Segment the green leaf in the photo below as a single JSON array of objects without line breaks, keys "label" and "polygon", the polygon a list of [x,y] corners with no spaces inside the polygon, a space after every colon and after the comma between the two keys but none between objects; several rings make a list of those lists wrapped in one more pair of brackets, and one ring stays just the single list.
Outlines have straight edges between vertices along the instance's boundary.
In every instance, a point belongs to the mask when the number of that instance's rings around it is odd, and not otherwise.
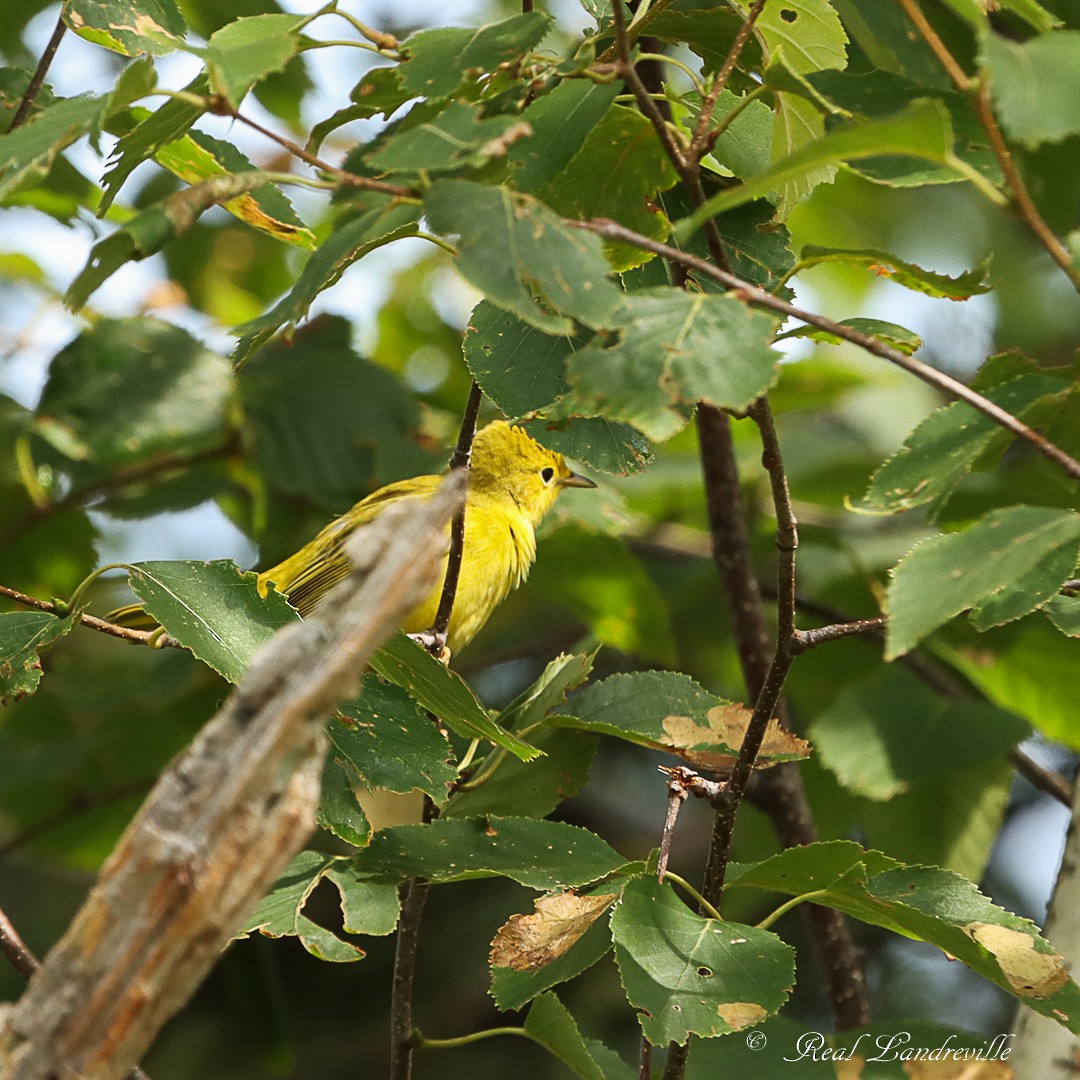
[{"label": "green leaf", "polygon": [[1071,637],[1080,637],[1080,596],[1059,594],[1052,597],[1043,609],[1054,626],[1062,633]]},{"label": "green leaf", "polygon": [[583,145],[587,137],[607,112],[619,91],[618,83],[595,83],[588,79],[568,79],[559,82],[551,92],[536,99],[522,112],[521,119],[532,128],[532,137],[515,143],[507,155],[513,169],[514,186],[521,192],[536,193],[560,174]]},{"label": "green leaf", "polygon": [[40,654],[72,630],[74,620],[38,611],[0,612],[0,708],[31,694],[37,689],[42,673]]},{"label": "green leaf", "polygon": [[561,1061],[576,1076],[586,1080],[609,1080],[591,1055],[572,1016],[554,993],[546,992],[535,999],[525,1020],[524,1028],[527,1035]]},{"label": "green leaf", "polygon": [[[1007,445],[1014,437],[988,417],[964,402],[954,402],[935,411],[918,425],[905,441],[903,447],[875,473],[863,498],[864,506],[894,513],[946,499],[991,446]],[[983,392],[990,400],[1015,416],[1022,417],[1028,407],[1068,388],[1068,384],[1047,375],[1023,375]]]},{"label": "green leaf", "polygon": [[612,931],[621,979],[647,1039],[656,1045],[674,1042],[685,1044],[692,1033],[707,1038],[750,1028],[779,1010],[785,1003],[795,982],[794,950],[774,934],[735,922],[702,918],[687,909],[669,885],[661,884],[650,875],[628,881],[612,918]]},{"label": "green leaf", "polygon": [[905,670],[891,667],[862,682],[849,683],[813,723],[809,735],[819,761],[835,775],[843,787],[871,799],[886,801],[916,785],[948,776],[959,768],[1005,759],[1012,748],[1030,734],[1029,726],[1012,714],[985,702],[953,702],[938,696]]},{"label": "green leaf", "polygon": [[335,753],[348,764],[363,783],[370,788],[382,788],[401,793],[422,790],[439,804],[445,801],[449,787],[458,777],[451,763],[451,749],[445,736],[416,702],[400,687],[385,683],[372,674],[366,674],[359,697],[341,709],[341,715],[329,721],[328,733]]},{"label": "green leaf", "polygon": [[602,334],[568,358],[568,376],[573,390],[561,408],[596,413],[634,425],[650,438],[662,441],[683,427],[693,406],[701,399],[723,408],[742,410],[771,385],[776,376],[777,355],[769,344],[776,320],[727,296],[691,294],[671,286],[626,295],[612,322],[619,328],[610,338]]},{"label": "green leaf", "polygon": [[979,631],[1016,619],[1038,608],[1054,595],[1076,567],[1080,542],[1080,514],[1043,507],[1016,506],[990,513],[965,531],[934,537],[919,544],[894,568],[887,595],[888,618],[886,660],[902,655],[955,615],[971,607],[971,622]]},{"label": "green leaf", "polygon": [[395,374],[358,356],[351,348],[352,327],[343,317],[322,316],[296,333],[292,342],[278,341],[262,349],[245,364],[237,380],[245,421],[244,428],[256,465],[277,491],[312,501],[326,511],[343,512],[376,487],[407,476],[434,471],[434,460],[419,447],[415,435],[418,424],[417,406]]},{"label": "green leaf", "polygon": [[544,540],[544,556],[533,570],[529,586],[546,598],[563,606],[587,626],[596,640],[642,660],[667,666],[676,663],[676,649],[668,606],[661,592],[638,561],[618,539],[571,526],[558,529]]},{"label": "green leaf", "polygon": [[205,59],[211,90],[227,99],[232,106],[237,107],[251,87],[273,72],[281,71],[289,60],[300,51],[303,41],[298,31],[307,20],[304,16],[273,13],[237,18],[212,34],[205,49],[195,50]]},{"label": "green leaf", "polygon": [[437,716],[453,731],[465,737],[482,739],[508,750],[522,761],[531,761],[542,752],[504,729],[490,717],[466,683],[458,675],[405,635],[399,633],[382,646],[371,661],[372,668],[385,679],[405,689],[414,700]]},{"label": "green leaf", "polygon": [[[775,114],[764,102],[756,100],[744,105],[742,98],[726,89],[717,98],[714,126],[724,123],[735,109],[741,107],[741,111],[716,138],[710,156],[737,177],[745,180],[767,168],[771,160]],[[691,114],[696,119],[697,108]]]},{"label": "green leaf", "polygon": [[380,67],[367,72],[354,87],[350,96],[353,103],[312,126],[306,149],[312,153],[317,153],[328,135],[342,126],[356,120],[368,119],[382,113],[388,119],[400,107],[416,95],[404,86],[399,65]]},{"label": "green leaf", "polygon": [[982,641],[964,624],[951,628],[947,641],[935,641],[935,650],[941,654],[994,703],[1023,717],[1048,738],[1074,750],[1080,750],[1080,712],[1074,691],[1075,643],[1060,633],[1044,619],[1028,619],[994,631],[993,652],[988,654]]},{"label": "green leaf", "polygon": [[64,0],[62,15],[65,23],[82,38],[127,56],[133,56],[145,53],[164,56],[183,45],[188,29],[174,0]]},{"label": "green leaf", "polygon": [[[697,767],[715,769],[728,764],[739,751],[750,711],[709,693],[683,673],[654,671],[614,675],[588,686],[572,699],[573,716],[560,711],[551,718],[553,723],[610,735],[641,745],[680,755]],[[795,760],[807,756],[806,744],[791,736],[774,730],[772,737],[767,736],[758,760]]]},{"label": "green leaf", "polygon": [[541,966],[523,970],[491,965],[491,994],[497,1006],[503,1011],[519,1009],[545,990],[574,978],[597,962],[610,951],[612,945],[610,928],[606,919],[597,919],[589,928],[570,948],[555,959]]},{"label": "green leaf", "polygon": [[[654,203],[656,193],[672,187],[677,182],[677,175],[656,137],[651,124],[639,111],[614,104],[590,132],[577,154],[538,194],[546,204],[565,217],[587,219],[604,216],[655,240],[665,240],[671,224]],[[648,261],[652,256],[636,246],[614,243],[607,246],[608,259],[616,271],[624,271]]]},{"label": "green leaf", "polygon": [[796,272],[825,263],[838,262],[846,266],[864,266],[878,276],[910,289],[935,297],[961,300],[986,293],[993,287],[988,278],[989,261],[985,260],[975,267],[954,277],[927,270],[915,264],[899,259],[890,253],[874,249],[837,249],[808,245],[803,248],[795,268]]},{"label": "green leaf", "polygon": [[606,277],[610,271],[597,236],[568,228],[555,213],[531,197],[464,181],[442,180],[432,185],[424,202],[432,227],[443,234],[458,234],[457,269],[493,303],[545,332],[563,335],[572,331],[571,317],[593,327],[606,324],[620,299],[618,289]]},{"label": "green leaf", "polygon": [[[574,417],[568,420],[547,420],[542,417],[519,424],[538,442],[576,461],[580,461],[602,472],[626,476],[643,472],[650,457],[649,443],[641,433],[629,425],[610,421],[602,417]],[[555,517],[565,504],[556,504]]]},{"label": "green leaf", "polygon": [[296,326],[307,314],[311,305],[320,294],[338,281],[346,269],[371,251],[402,237],[415,234],[418,227],[418,208],[405,204],[388,203],[356,218],[333,230],[324,242],[316,249],[304,266],[291,289],[266,313],[237,327],[233,331],[240,339],[233,358],[242,361],[254,350],[266,342],[279,328]]},{"label": "green leaf", "polygon": [[[923,341],[917,334],[897,324],[869,318],[851,318],[839,321],[840,325],[862,334],[872,337],[893,348],[910,355],[923,346]],[[829,331],[806,325],[778,335],[775,340],[794,338],[807,338],[818,342],[830,344],[842,344],[845,339]]]},{"label": "green leaf", "polygon": [[[1062,21],[1033,0],[998,0],[994,7],[1011,11],[1026,21],[1037,30],[1043,33],[1062,25]],[[955,13],[977,29],[985,29],[989,24],[988,12],[993,9],[982,0],[943,0]]]},{"label": "green leaf", "polygon": [[141,260],[158,251],[190,229],[204,212],[212,206],[238,198],[266,184],[264,176],[260,171],[236,175],[228,174],[216,176],[195,186],[174,193],[141,212],[109,236],[95,244],[86,265],[69,286],[65,299],[74,310],[81,308],[93,292],[125,263]]},{"label": "green leaf", "polygon": [[930,99],[916,102],[893,117],[835,128],[821,138],[796,150],[744,184],[723,191],[707,200],[700,209],[675,225],[676,236],[683,242],[707,220],[753,199],[766,196],[778,186],[806,178],[822,165],[843,161],[852,161],[885,154],[901,154],[948,165],[952,163],[953,136],[948,112],[940,102]]},{"label": "green leaf", "polygon": [[316,813],[316,823],[351,845],[358,847],[365,847],[371,837],[371,827],[357,799],[353,786],[354,771],[345,767],[331,752],[323,771],[321,782],[321,797]]},{"label": "green leaf", "polygon": [[1065,963],[1039,933],[1034,924],[992,904],[972,883],[949,871],[934,867],[903,866],[877,852],[870,852],[849,841],[835,841],[792,848],[759,863],[746,866],[730,865],[727,878],[728,888],[750,885],[796,897],[815,891],[815,902],[837,909],[863,921],[936,946],[1042,1014],[1051,1017],[1075,1033],[1080,1033],[1080,989],[1069,979]]},{"label": "green leaf", "polygon": [[584,885],[619,869],[626,861],[592,832],[559,822],[509,817],[475,819],[436,820],[425,825],[404,825],[377,831],[369,846],[349,861],[359,880],[398,882],[419,876],[434,882],[447,882],[502,875],[538,891]]},{"label": "green leaf", "polygon": [[362,959],[365,953],[358,945],[338,937],[302,913],[308,899],[318,884],[325,878],[333,882],[340,892],[346,932],[382,935],[390,933],[396,924],[399,908],[397,890],[394,886],[357,881],[341,858],[312,851],[303,851],[293,860],[268,894],[244,923],[243,936],[257,931],[268,937],[296,936],[308,952],[320,959],[336,962],[349,962]]},{"label": "green leaf", "polygon": [[230,559],[207,563],[178,561],[137,563],[130,568],[129,585],[143,603],[148,613],[173,637],[230,682],[236,683],[246,670],[256,651],[280,628],[298,620],[299,616],[278,593],[271,592],[264,598],[258,594],[256,573],[241,573]]},{"label": "green leaf", "polygon": [[85,95],[55,102],[44,108],[28,122],[13,131],[0,134],[0,201],[8,201],[10,197],[40,181],[49,171],[60,152],[86,134],[99,129],[107,107],[107,99]]},{"label": "green leaf", "polygon": [[[103,194],[99,209],[103,216],[113,202],[121,187],[137,166],[183,138],[194,123],[205,111],[204,106],[179,98],[170,98],[153,112],[139,108],[131,111],[137,122],[121,134],[113,151],[110,167],[105,171],[102,181]],[[205,73],[201,73],[183,88],[186,95],[205,96],[209,88]]]},{"label": "green leaf", "polygon": [[549,334],[484,299],[473,310],[464,339],[464,356],[469,369],[483,390],[507,416],[519,416],[549,404],[570,389],[566,379],[566,361],[575,349],[574,337]]},{"label": "green leaf", "polygon": [[366,163],[382,172],[418,174],[422,172],[435,173],[480,167],[490,159],[506,156],[509,146],[529,133],[518,118],[508,115],[483,116],[480,106],[454,102],[431,120],[410,128],[380,144],[379,149],[365,157]]},{"label": "green leaf", "polygon": [[515,15],[498,23],[488,24],[476,29],[446,27],[419,31],[409,36],[402,45],[402,52],[406,58],[401,68],[404,84],[411,94],[432,99],[448,97],[459,87],[465,74],[475,69],[492,73],[499,65],[511,63],[524,53],[538,45],[547,34],[552,24],[550,16],[538,11]]},{"label": "green leaf", "polygon": [[160,458],[185,458],[225,443],[233,399],[233,374],[228,359],[210,351],[184,330],[159,320],[145,318],[101,319],[54,357],[31,430],[68,458],[112,471]]},{"label": "green leaf", "polygon": [[1024,43],[1013,42],[991,32],[982,36],[981,60],[989,71],[991,92],[1003,127],[1011,137],[1030,147],[1049,142],[1057,142],[1080,131],[1080,117],[1075,106],[1080,94],[1080,30],[1060,30],[1037,36]]}]

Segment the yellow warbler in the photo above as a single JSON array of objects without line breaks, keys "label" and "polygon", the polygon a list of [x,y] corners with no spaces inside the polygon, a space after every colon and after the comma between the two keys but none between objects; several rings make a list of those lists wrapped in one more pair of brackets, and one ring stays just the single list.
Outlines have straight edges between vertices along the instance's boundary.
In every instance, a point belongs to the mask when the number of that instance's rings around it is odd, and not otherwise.
[{"label": "yellow warbler", "polygon": [[[465,518],[465,534],[460,575],[446,645],[454,653],[473,638],[507,594],[525,579],[536,556],[535,528],[551,508],[564,487],[595,488],[595,483],[572,472],[560,454],[541,446],[520,428],[498,420],[478,431],[473,444]],[[439,475],[425,475],[393,483],[373,492],[324,528],[313,540],[276,566],[259,574],[258,589],[265,596],[271,582],[302,615],[308,614],[350,570],[342,543],[357,528],[375,519],[388,505],[429,497],[442,481]],[[405,620],[402,628],[409,634],[429,629],[435,619],[442,591],[442,573],[437,587]],[[127,625],[144,623],[145,616],[137,604],[116,610],[109,618]]]}]

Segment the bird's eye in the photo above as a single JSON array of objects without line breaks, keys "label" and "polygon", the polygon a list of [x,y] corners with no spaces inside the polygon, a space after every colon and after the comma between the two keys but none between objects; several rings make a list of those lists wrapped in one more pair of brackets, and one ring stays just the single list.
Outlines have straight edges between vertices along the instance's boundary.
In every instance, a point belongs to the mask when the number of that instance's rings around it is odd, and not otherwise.
[{"label": "bird's eye", "polygon": [[542,479],[545,484],[550,484],[554,477],[554,469],[551,467],[546,467],[541,470],[540,474]]}]

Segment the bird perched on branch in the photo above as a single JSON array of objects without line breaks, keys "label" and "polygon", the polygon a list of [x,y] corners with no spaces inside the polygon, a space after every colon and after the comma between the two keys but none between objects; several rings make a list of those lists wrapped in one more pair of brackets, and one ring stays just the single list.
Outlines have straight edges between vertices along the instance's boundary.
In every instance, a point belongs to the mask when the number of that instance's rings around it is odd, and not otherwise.
[{"label": "bird perched on branch", "polygon": [[[446,648],[455,653],[473,638],[504,598],[525,579],[536,556],[535,530],[565,487],[594,488],[594,482],[572,472],[561,455],[540,445],[522,429],[497,420],[477,432],[472,449],[460,575],[453,609],[447,631]],[[424,475],[389,484],[366,497],[331,523],[296,553],[258,576],[258,588],[264,596],[272,583],[303,616],[311,612],[325,595],[350,572],[343,541],[357,528],[373,520],[389,506],[432,496],[443,478],[438,475]],[[442,591],[442,574],[437,587],[404,621],[402,628],[412,635],[428,629],[434,623]],[[110,613],[108,620],[127,626],[153,625],[140,605],[130,605]]]}]

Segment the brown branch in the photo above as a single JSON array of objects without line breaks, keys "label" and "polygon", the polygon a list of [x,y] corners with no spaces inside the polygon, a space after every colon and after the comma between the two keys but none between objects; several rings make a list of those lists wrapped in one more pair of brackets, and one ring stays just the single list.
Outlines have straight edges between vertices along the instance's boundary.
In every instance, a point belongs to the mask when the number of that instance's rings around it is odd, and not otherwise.
[{"label": "brown branch", "polygon": [[719,95],[725,87],[749,38],[755,24],[767,0],[753,0],[745,18],[702,104],[701,109],[691,140],[688,156],[693,162],[699,162],[709,148],[709,129]]},{"label": "brown branch", "polygon": [[870,618],[837,623],[809,630],[796,630],[793,647],[802,652],[816,647],[822,644],[851,636],[869,634],[884,628],[887,620],[883,617]]},{"label": "brown branch", "polygon": [[208,100],[209,111],[235,119],[270,139],[294,156],[310,165],[336,177],[343,184],[365,190],[415,200],[420,199],[420,194],[412,188],[377,180],[349,172],[326,162],[288,138],[277,133],[243,114],[224,97],[218,96]]},{"label": "brown branch", "polygon": [[1014,162],[991,105],[988,86],[985,80],[974,80],[967,75],[920,8],[917,0],[897,0],[900,6],[934,54],[958,90],[971,98],[977,115],[989,138],[991,148],[1002,170],[1008,187],[1012,192],[1020,218],[1076,287],[1080,288],[1080,269],[1074,263],[1069,252],[1038,211]]},{"label": "brown branch", "polygon": [[899,367],[944,393],[959,398],[1030,444],[1074,479],[1080,479],[1080,463],[1036,431],[988,399],[952,377],[867,335],[814,313],[803,310],[756,286],[689,253],[651,239],[612,221],[601,219],[586,221],[563,219],[568,225],[590,231],[608,239],[624,242],[659,255],[696,273],[704,274],[733,290],[733,297],[753,306],[764,308],[819,328]]},{"label": "brown branch", "polygon": [[[152,644],[156,647],[168,647],[183,648],[178,641],[168,635],[161,634],[156,631],[145,631],[133,629],[114,624],[88,614],[80,613],[78,617],[79,622],[87,628],[139,644]],[[0,584],[0,595],[24,606],[52,614],[59,618],[66,617],[55,603],[41,600]]]},{"label": "brown branch", "polygon": [[83,1075],[112,1080],[124,1076],[149,1047],[162,1025],[184,1004],[267,889],[313,830],[326,743],[323,719],[342,701],[354,696],[370,655],[437,582],[446,543],[446,525],[465,495],[462,477],[449,477],[434,497],[412,508],[390,508],[346,542],[353,570],[308,620],[282,628],[258,653],[237,687],[187,751],[166,770],[107,861],[83,906],[17,1004],[0,1017],[0,1079]]},{"label": "brown branch", "polygon": [[29,980],[40,968],[40,962],[18,933],[3,910],[0,910],[0,950],[9,961],[14,969],[25,979]]},{"label": "brown branch", "polygon": [[8,129],[9,133],[22,125],[26,120],[43,83],[66,29],[62,13],[52,35],[43,52],[36,69],[19,104],[18,108]]},{"label": "brown branch", "polygon": [[[464,502],[452,521],[450,545],[443,588],[433,628],[433,642],[430,648],[434,655],[441,655],[445,645],[459,581],[464,547],[466,505]],[[478,383],[473,379],[463,415],[457,443],[449,464],[450,471],[462,470],[467,478],[470,466],[472,445],[476,432],[478,414],[483,395]]]}]

